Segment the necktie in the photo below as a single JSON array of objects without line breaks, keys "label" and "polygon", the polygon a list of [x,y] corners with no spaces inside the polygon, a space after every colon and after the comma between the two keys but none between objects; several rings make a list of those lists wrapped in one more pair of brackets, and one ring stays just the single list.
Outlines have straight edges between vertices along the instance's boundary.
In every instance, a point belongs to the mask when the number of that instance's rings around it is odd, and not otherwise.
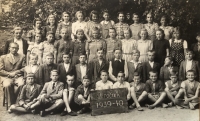
[{"label": "necktie", "polygon": [[55,87],[55,83],[53,83],[52,89],[56,88]]},{"label": "necktie", "polygon": [[153,83],[153,94],[155,94],[155,83]]}]

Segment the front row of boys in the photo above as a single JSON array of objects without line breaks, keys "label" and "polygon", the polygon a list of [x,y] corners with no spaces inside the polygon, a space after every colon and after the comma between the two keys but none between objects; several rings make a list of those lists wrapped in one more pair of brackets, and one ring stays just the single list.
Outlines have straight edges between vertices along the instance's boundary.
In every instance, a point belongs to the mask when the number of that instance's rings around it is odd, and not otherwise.
[{"label": "front row of boys", "polygon": [[[133,81],[131,84],[125,81],[125,73],[120,71],[117,75],[117,82],[113,83],[108,80],[108,72],[104,71],[101,71],[101,80],[96,83],[96,90],[112,89],[119,88],[127,88],[128,91],[127,96],[127,102],[132,98],[134,102],[128,107],[131,109],[137,107],[138,112],[143,110],[140,105],[142,101],[148,99],[152,102],[151,105],[147,105],[150,110],[161,104],[165,108],[169,106],[176,105],[180,108],[189,108],[193,111],[199,102],[198,100],[199,92],[200,87],[199,82],[195,81],[195,73],[193,70],[189,70],[186,74],[187,80],[183,81],[180,86],[177,80],[177,72],[172,72],[170,76],[170,80],[165,83],[166,87],[165,89],[161,81],[158,80],[158,76],[157,72],[151,71],[149,74],[149,79],[145,84],[139,81],[141,80],[139,73],[135,72],[134,74]],[[13,112],[30,112],[35,113],[36,109],[40,109],[40,115],[43,116],[49,113],[53,114],[55,109],[62,107],[65,103],[66,108],[64,110],[61,114],[61,116],[68,114],[76,117],[77,113],[82,114],[89,110],[90,98],[90,91],[93,91],[94,89],[88,76],[87,75],[83,77],[82,84],[78,86],[76,92],[73,87],[74,79],[74,75],[67,75],[66,85],[58,80],[58,74],[57,70],[51,70],[51,82],[46,82],[41,92],[41,86],[35,83],[34,78],[34,74],[31,73],[26,75],[26,85],[24,86],[20,95],[19,103],[11,106],[9,110]],[[83,107],[76,113],[71,110],[70,105],[73,99],[76,103]],[[171,101],[168,105],[163,103],[163,102],[167,95]]]}]

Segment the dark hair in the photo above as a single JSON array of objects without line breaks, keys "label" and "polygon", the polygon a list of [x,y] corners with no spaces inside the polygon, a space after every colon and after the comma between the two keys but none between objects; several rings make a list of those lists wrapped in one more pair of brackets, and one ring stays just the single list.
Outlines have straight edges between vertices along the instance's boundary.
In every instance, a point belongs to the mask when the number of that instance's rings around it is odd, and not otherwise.
[{"label": "dark hair", "polygon": [[192,53],[190,54],[194,55],[194,52],[191,50],[187,49],[186,52],[187,53]]},{"label": "dark hair", "polygon": [[99,48],[98,50],[97,48],[97,53],[99,51],[103,51],[104,53],[104,49],[103,48]]},{"label": "dark hair", "polygon": [[92,22],[92,17],[93,15],[97,15],[98,20],[99,18],[99,16],[97,11],[96,10],[92,10],[90,13],[90,19]]},{"label": "dark hair", "polygon": [[85,56],[87,58],[86,52],[85,51],[80,53],[79,54],[79,58],[81,56]]},{"label": "dark hair", "polygon": [[63,11],[61,20],[63,21],[63,16],[64,14],[68,14],[70,18],[69,17],[69,22],[71,20],[71,16],[69,12],[64,12]]},{"label": "dark hair", "polygon": [[149,72],[149,77],[151,72],[152,73],[153,73],[157,75],[158,77],[158,72],[154,70],[153,70]]},{"label": "dark hair", "polygon": [[133,76],[139,76],[141,75],[137,72],[134,72]]},{"label": "dark hair", "polygon": [[163,34],[162,39],[164,39],[165,35],[164,30],[163,30],[159,28],[156,30],[156,32],[159,31]]},{"label": "dark hair", "polygon": [[118,77],[119,73],[122,73],[125,78],[125,73],[123,71],[119,71],[117,75]]},{"label": "dark hair", "polygon": [[83,76],[83,80],[86,79],[90,80],[89,76],[88,75],[84,75],[86,76]]},{"label": "dark hair", "polygon": [[50,56],[54,58],[54,54],[50,52],[46,54],[46,56]]},{"label": "dark hair", "polygon": [[119,14],[123,14],[124,16],[124,12],[121,11],[117,13],[117,16],[119,16]]},{"label": "dark hair", "polygon": [[120,50],[122,53],[122,49],[120,48],[114,48],[113,52],[117,51],[115,50]]},{"label": "dark hair", "polygon": [[173,76],[178,76],[178,72],[173,70],[174,71],[170,72],[170,77]]},{"label": "dark hair", "polygon": [[47,22],[46,20],[47,25],[50,25],[49,19],[52,18],[54,18],[55,21],[54,26],[56,23],[56,17],[52,14],[50,14],[47,19]]},{"label": "dark hair", "polygon": [[66,51],[62,53],[62,59],[64,55],[68,55],[70,59],[71,57],[71,55],[69,51]]},{"label": "dark hair", "polygon": [[36,22],[37,21],[41,21],[42,24],[42,19],[40,18],[35,18],[33,21],[33,26],[35,26]]},{"label": "dark hair", "polygon": [[[82,32],[84,35],[81,41],[87,40],[86,39],[86,37],[83,29],[78,29],[77,31],[76,29],[76,34],[79,32]],[[74,38],[77,39],[77,35],[75,35],[74,34]]]},{"label": "dark hair", "polygon": [[104,70],[103,69],[100,73],[100,74],[105,73],[107,73],[107,76],[109,74],[108,71]]}]

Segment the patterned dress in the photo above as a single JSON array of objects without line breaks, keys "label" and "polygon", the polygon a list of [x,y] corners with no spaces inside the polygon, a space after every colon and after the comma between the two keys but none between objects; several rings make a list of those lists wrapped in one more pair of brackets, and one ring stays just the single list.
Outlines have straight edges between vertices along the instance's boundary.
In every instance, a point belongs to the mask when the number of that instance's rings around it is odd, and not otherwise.
[{"label": "patterned dress", "polygon": [[127,39],[123,39],[122,41],[121,39],[122,44],[122,48],[123,54],[122,58],[126,61],[127,61],[127,62],[132,60],[132,52],[136,45],[136,40],[131,39],[125,40]]},{"label": "patterned dress", "polygon": [[161,27],[159,28],[163,30],[165,35],[165,39],[167,40],[171,39],[173,30],[173,27],[169,26],[164,26],[166,27],[160,26]]},{"label": "patterned dress", "polygon": [[159,27],[158,24],[153,22],[153,24],[147,24],[149,23],[145,24],[144,23],[144,28],[147,30],[149,38],[147,39],[153,40],[151,41],[155,40],[156,36],[156,31]]},{"label": "patterned dress", "polygon": [[117,34],[117,37],[115,38],[119,39],[120,37],[119,36],[121,32],[121,31],[128,30],[129,29],[129,25],[125,23],[116,23],[114,26],[116,30]]},{"label": "patterned dress", "polygon": [[66,23],[64,22],[60,22],[57,27],[56,33],[56,37],[60,37],[60,32],[62,28],[68,29],[67,30],[68,34],[71,39],[72,27],[72,23],[70,22]]},{"label": "patterned dress", "polygon": [[146,41],[142,40],[138,40],[137,42],[136,49],[138,49],[140,51],[140,55],[139,62],[144,62],[148,61],[147,51],[148,53],[148,51],[153,49],[153,42],[150,40],[144,40]]},{"label": "patterned dress", "polygon": [[183,39],[181,42],[178,43],[173,41],[175,40],[172,40],[170,51],[171,56],[174,58],[174,64],[175,64],[179,67],[182,61],[185,59],[184,52],[183,41],[184,43]]},{"label": "patterned dress", "polygon": [[92,21],[88,21],[85,28],[85,33],[88,33],[89,37],[92,38],[92,32],[93,28],[97,27],[100,31],[100,34],[102,34],[102,25],[99,23],[94,22]]}]

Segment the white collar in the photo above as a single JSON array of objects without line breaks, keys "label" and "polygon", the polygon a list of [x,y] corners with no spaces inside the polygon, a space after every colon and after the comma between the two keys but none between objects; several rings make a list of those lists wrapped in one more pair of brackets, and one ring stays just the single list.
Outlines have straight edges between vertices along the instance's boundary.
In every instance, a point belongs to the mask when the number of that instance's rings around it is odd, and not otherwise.
[{"label": "white collar", "polygon": [[118,60],[121,62],[123,60],[119,59],[116,59],[116,58],[114,59],[115,61]]},{"label": "white collar", "polygon": [[18,39],[14,38],[14,42],[17,42],[22,41],[22,38]]},{"label": "white collar", "polygon": [[129,62],[140,64],[138,63],[142,63],[138,61],[139,62],[136,62],[132,60]]}]

